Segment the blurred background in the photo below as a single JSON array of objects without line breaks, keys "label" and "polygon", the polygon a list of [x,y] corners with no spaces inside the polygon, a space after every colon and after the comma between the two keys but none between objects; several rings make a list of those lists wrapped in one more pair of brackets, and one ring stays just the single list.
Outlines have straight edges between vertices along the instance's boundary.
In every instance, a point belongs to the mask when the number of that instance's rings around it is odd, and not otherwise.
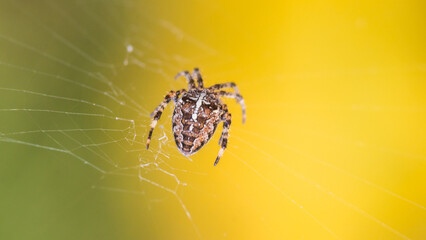
[{"label": "blurred background", "polygon": [[[278,2],[216,1],[94,1],[11,1],[3,0],[0,7],[0,239],[426,239],[426,233],[426,81],[426,18],[424,1],[284,1]],[[226,100],[233,117],[228,147],[217,167],[212,166],[219,150],[220,127],[211,141],[198,153],[188,158],[181,155],[175,145],[171,128],[172,103],[168,106],[155,130],[150,151],[144,149],[151,113],[169,91],[188,87],[184,79],[173,80],[175,73],[199,67],[207,86],[231,81],[237,84],[247,106],[247,122],[241,124],[241,107],[232,100]]]}]

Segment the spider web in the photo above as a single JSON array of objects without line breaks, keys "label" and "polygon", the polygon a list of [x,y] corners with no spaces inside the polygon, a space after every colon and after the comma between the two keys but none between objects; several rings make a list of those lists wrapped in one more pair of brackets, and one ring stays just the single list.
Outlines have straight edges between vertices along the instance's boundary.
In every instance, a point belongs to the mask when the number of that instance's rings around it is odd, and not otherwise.
[{"label": "spider web", "polygon": [[[328,208],[308,202],[306,192],[314,192],[314,196],[337,204],[348,215],[356,215],[367,228],[383,232],[382,237],[411,240],[410,235],[394,227],[398,223],[385,221],[386,217],[370,208],[364,201],[354,198],[340,189],[334,189],[324,180],[310,174],[311,169],[319,169],[352,186],[360,186],[380,197],[397,199],[407,209],[419,212],[418,219],[424,219],[424,203],[407,198],[392,189],[354,172],[338,163],[331,163],[280,138],[262,134],[261,130],[248,130],[238,125],[233,125],[231,140],[225,156],[232,159],[245,176],[243,180],[235,178],[232,171],[211,167],[216,156],[204,154],[201,162],[182,156],[175,147],[170,126],[171,107],[168,107],[157,127],[149,150],[144,149],[150,121],[150,112],[156,107],[168,90],[184,88],[185,82],[172,80],[175,74],[194,62],[202,64],[218,61],[218,69],[233,59],[186,33],[173,23],[156,17],[149,11],[150,4],[141,12],[134,11],[135,3],[131,1],[87,1],[22,3],[10,1],[6,3],[1,18],[0,47],[5,50],[0,55],[0,123],[0,146],[4,160],[1,167],[12,172],[1,174],[11,181],[23,173],[27,182],[38,173],[47,174],[50,182],[61,174],[73,180],[52,188],[61,191],[63,198],[58,201],[72,208],[84,199],[103,199],[101,194],[128,196],[121,203],[134,205],[129,208],[146,216],[147,222],[139,223],[146,228],[151,220],[156,223],[155,231],[145,230],[151,234],[161,236],[167,231],[196,238],[226,238],[233,228],[217,230],[221,235],[210,236],[203,207],[214,207],[216,202],[223,203],[221,190],[225,188],[214,181],[219,178],[226,179],[229,189],[240,194],[236,201],[251,197],[259,191],[268,199],[272,196],[271,205],[289,205],[286,209],[296,213],[307,229],[316,229],[326,238],[343,239],[346,234],[326,215]],[[299,133],[307,138],[319,138],[332,144],[338,142],[352,148],[412,160],[411,164],[424,164],[425,157],[418,155],[311,129],[298,129]],[[353,106],[278,104],[264,103],[248,105],[248,109],[280,108],[301,110],[312,109],[343,111],[396,111],[421,112],[425,109],[386,109],[360,105]],[[268,210],[266,206],[258,206],[254,200],[242,204],[241,208],[252,209],[256,218],[254,222],[278,239],[281,234],[275,223],[280,221],[290,225],[292,220],[280,220],[285,212]],[[55,219],[51,219],[35,234],[42,239]],[[273,148],[283,148],[292,160],[286,161],[274,152]],[[230,74],[224,70],[206,76],[212,79],[220,79]],[[283,131],[292,126],[282,126],[280,122],[271,120],[270,125]],[[164,35],[173,43],[173,48],[160,44]],[[263,117],[249,115],[247,120],[258,124]],[[17,220],[12,217],[12,221],[1,220],[3,226],[14,226]],[[245,137],[256,138],[266,144],[260,146]],[[12,192],[10,184],[1,188],[5,194]],[[281,78],[306,78],[313,76],[281,76]],[[250,154],[263,161],[248,161]],[[167,219],[163,216],[170,216],[171,220],[163,225],[158,223]],[[277,174],[265,174],[270,169],[277,169]],[[241,90],[250,85],[238,82]],[[305,187],[291,187],[293,181]],[[190,54],[179,49],[195,49]],[[54,206],[54,210],[65,211],[63,207]],[[18,234],[7,232],[5,238]],[[123,233],[122,238],[133,238]],[[361,71],[353,74],[370,74]],[[342,73],[327,73],[336,76]],[[236,113],[237,107],[230,107]]]}]

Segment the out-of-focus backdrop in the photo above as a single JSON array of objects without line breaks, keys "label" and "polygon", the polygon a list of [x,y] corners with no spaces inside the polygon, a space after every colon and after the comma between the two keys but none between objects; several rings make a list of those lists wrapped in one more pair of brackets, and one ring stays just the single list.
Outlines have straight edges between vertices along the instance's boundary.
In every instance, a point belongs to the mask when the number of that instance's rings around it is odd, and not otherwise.
[{"label": "out-of-focus backdrop", "polygon": [[[426,239],[426,18],[424,1],[283,1],[279,3],[236,1],[79,1],[0,1],[0,239]],[[186,159],[176,148],[171,130],[172,103],[167,108],[154,133],[150,151],[144,149],[151,113],[169,90],[186,88],[185,79],[172,79],[177,72],[200,67],[206,85],[232,81],[237,84],[247,106],[247,124],[241,124],[241,107],[232,100],[226,100],[233,117],[228,147],[218,166],[212,167],[219,149],[220,127],[212,140],[198,153]]]}]

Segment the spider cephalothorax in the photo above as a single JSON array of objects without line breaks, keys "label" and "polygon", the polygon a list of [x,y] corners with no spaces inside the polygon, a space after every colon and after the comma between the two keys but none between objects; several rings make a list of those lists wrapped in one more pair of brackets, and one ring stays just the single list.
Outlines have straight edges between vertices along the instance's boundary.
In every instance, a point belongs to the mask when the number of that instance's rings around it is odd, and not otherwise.
[{"label": "spider cephalothorax", "polygon": [[[220,97],[227,97],[234,98],[241,104],[243,112],[243,124],[245,120],[245,107],[243,99],[234,83],[217,84],[207,88],[203,88],[203,81],[199,70],[195,68],[192,76],[186,71],[178,73],[175,77],[185,76],[189,82],[188,90],[183,89],[176,91],[170,91],[166,96],[163,102],[156,108],[152,114],[151,128],[147,140],[147,150],[149,146],[153,131],[166,105],[173,99],[176,103],[172,119],[173,132],[176,144],[179,150],[186,156],[192,155],[196,152],[210,140],[220,122],[223,122],[223,131],[219,142],[221,148],[214,164],[217,165],[227,145],[229,129],[231,122],[231,115],[228,111],[227,106],[220,99]],[[225,88],[233,88],[235,92],[217,91]],[[193,78],[197,78],[197,87]]]}]

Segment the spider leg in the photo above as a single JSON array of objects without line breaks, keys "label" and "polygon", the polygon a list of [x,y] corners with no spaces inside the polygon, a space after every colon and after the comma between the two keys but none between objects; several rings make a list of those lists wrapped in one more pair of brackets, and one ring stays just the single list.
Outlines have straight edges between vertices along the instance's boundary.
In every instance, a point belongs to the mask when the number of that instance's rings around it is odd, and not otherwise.
[{"label": "spider leg", "polygon": [[203,84],[203,80],[200,72],[198,68],[194,68],[193,74],[193,78],[197,79],[197,84],[199,88],[204,88]]},{"label": "spider leg", "polygon": [[[176,91],[176,94],[174,98],[171,99],[177,100],[182,93],[186,92],[186,89],[183,89]],[[151,119],[154,115],[154,114],[158,112],[158,111],[162,106],[162,104],[160,104],[160,105],[156,107],[156,108],[150,115]]]},{"label": "spider leg", "polygon": [[246,115],[246,109],[244,100],[242,96],[241,95],[237,93],[233,93],[224,91],[219,91],[218,93],[217,91],[217,96],[220,97],[225,97],[237,99],[235,100],[241,105],[242,109],[242,122],[245,123]]},{"label": "spider leg", "polygon": [[217,165],[225,150],[227,146],[228,139],[230,126],[231,124],[231,115],[229,112],[225,112],[223,115],[222,119],[223,123],[223,130],[221,138],[221,148],[215,161],[214,166],[216,166]]},{"label": "spider leg", "polygon": [[[223,104],[222,111],[223,115],[224,114],[228,112],[228,108],[226,104]],[[224,135],[223,131],[222,133],[219,140],[219,145],[221,145],[223,138],[223,133]]]},{"label": "spider leg", "polygon": [[239,91],[235,83],[231,82],[227,82],[229,83],[216,84],[209,87],[208,89],[213,91],[220,90],[226,88],[233,88],[235,92],[235,93],[239,94]]},{"label": "spider leg", "polygon": [[154,118],[151,120],[151,124],[150,126],[151,128],[148,135],[147,142],[147,148],[148,150],[149,146],[151,139],[153,131],[156,125],[162,114],[162,113],[167,105],[172,99],[176,99],[181,93],[181,92],[186,91],[183,89],[176,92],[172,90],[166,95],[163,101],[154,111],[151,115]]},{"label": "spider leg", "polygon": [[185,76],[187,78],[188,82],[188,89],[196,88],[196,86],[194,80],[188,71],[181,71],[183,72],[179,72],[175,77],[175,79],[180,78],[178,77]]}]

